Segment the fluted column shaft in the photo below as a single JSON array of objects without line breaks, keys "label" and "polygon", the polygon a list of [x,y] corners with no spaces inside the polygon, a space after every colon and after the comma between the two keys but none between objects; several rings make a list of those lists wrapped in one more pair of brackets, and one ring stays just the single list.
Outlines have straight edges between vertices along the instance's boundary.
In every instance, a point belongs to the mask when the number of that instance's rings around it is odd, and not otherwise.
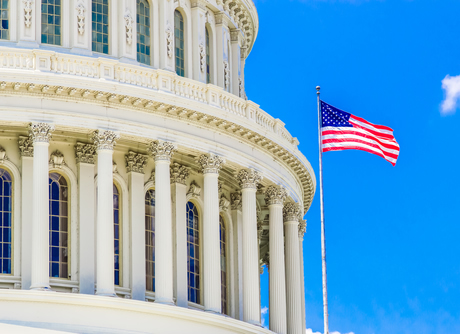
[{"label": "fluted column shaft", "polygon": [[113,200],[113,151],[116,139],[118,139],[118,135],[111,131],[94,131],[93,138],[96,146],[97,158],[97,211],[96,234],[96,266],[97,284],[96,295],[115,296],[114,275],[114,218],[113,209],[114,205]]},{"label": "fluted column shaft", "polygon": [[305,309],[305,292],[304,269],[303,245],[304,235],[306,231],[306,221],[304,220],[300,222],[299,227],[299,246],[300,268],[300,272],[301,294],[301,310],[302,324],[302,328],[306,328]]},{"label": "fluted column shaft", "polygon": [[261,178],[258,172],[251,170],[243,170],[238,173],[238,177],[242,188],[242,209],[243,231],[242,239],[243,243],[242,247],[243,255],[243,321],[250,323],[260,325],[260,292],[259,269],[258,234],[257,227],[256,198],[257,186]]},{"label": "fluted column shaft", "polygon": [[221,274],[220,251],[219,211],[218,176],[219,171],[223,162],[221,158],[212,154],[201,155],[199,160],[204,176],[204,196],[203,219],[203,237],[204,283],[204,307],[206,311],[221,313]]},{"label": "fluted column shaft", "polygon": [[49,290],[49,210],[49,169],[48,156],[49,142],[53,128],[51,125],[44,123],[29,124],[29,134],[33,141],[34,154],[33,163],[33,179],[32,190],[33,194],[32,203],[32,259],[31,282],[31,289],[40,290]]},{"label": "fluted column shaft", "polygon": [[155,302],[166,304],[173,304],[173,255],[172,232],[172,213],[171,198],[170,175],[170,160],[175,150],[173,143],[160,141],[156,141],[151,143],[149,150],[150,153],[155,160],[155,197],[156,201],[155,206],[156,223],[155,228]]},{"label": "fluted column shaft", "polygon": [[300,266],[299,249],[298,228],[299,224],[298,219],[298,205],[294,203],[289,203],[284,207],[285,245],[286,267],[287,317],[287,334],[300,334],[304,333],[305,329],[302,329],[301,308],[300,284]]}]

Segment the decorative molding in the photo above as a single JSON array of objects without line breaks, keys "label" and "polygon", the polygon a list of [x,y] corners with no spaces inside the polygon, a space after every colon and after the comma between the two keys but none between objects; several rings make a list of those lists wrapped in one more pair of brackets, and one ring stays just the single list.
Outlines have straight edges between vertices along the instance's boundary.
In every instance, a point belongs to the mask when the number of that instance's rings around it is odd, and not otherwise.
[{"label": "decorative molding", "polygon": [[224,194],[223,193],[219,201],[219,205],[220,211],[224,211],[224,212],[228,211],[230,204],[230,202]]},{"label": "decorative molding", "polygon": [[304,235],[306,232],[307,225],[306,220],[300,220],[299,224],[299,228],[298,232],[299,234],[299,238],[302,238],[303,240]]},{"label": "decorative molding", "polygon": [[64,155],[59,150],[55,150],[50,156],[50,160],[49,162],[53,167],[54,168],[58,168],[58,169],[62,168],[63,164],[65,166],[66,164],[64,160]]},{"label": "decorative molding", "polygon": [[115,173],[113,174],[118,173],[118,166],[116,162],[114,161],[113,160],[112,167],[112,172]]},{"label": "decorative molding", "polygon": [[219,156],[215,155],[211,153],[207,153],[209,154],[204,154],[199,157],[198,162],[201,168],[201,172],[204,174],[210,173],[214,173],[218,174],[222,167],[222,166],[225,162],[225,160]]},{"label": "decorative molding", "polygon": [[146,183],[151,182],[153,182],[155,185],[155,170],[152,170],[151,174],[149,178]]},{"label": "decorative molding", "polygon": [[144,169],[148,161],[148,156],[146,155],[136,153],[132,151],[129,151],[125,156],[125,160],[126,164],[127,172],[134,172],[144,174]]},{"label": "decorative molding", "polygon": [[126,42],[130,45],[132,44],[133,36],[133,24],[134,20],[129,9],[126,9],[125,15],[124,18],[125,28],[126,38]]},{"label": "decorative molding", "polygon": [[4,164],[5,160],[8,160],[8,157],[7,157],[5,149],[1,146],[0,147],[0,164]]},{"label": "decorative molding", "polygon": [[266,191],[265,194],[265,200],[268,205],[283,205],[284,202],[287,196],[287,192],[285,188],[281,186],[277,185],[279,186],[269,186]]},{"label": "decorative molding", "polygon": [[239,192],[235,192],[237,193],[231,193],[230,197],[231,199],[231,209],[234,210],[241,210],[242,208],[242,194]]},{"label": "decorative molding", "polygon": [[228,89],[230,85],[230,70],[228,61],[224,60],[224,75],[225,89]]},{"label": "decorative molding", "polygon": [[218,192],[219,194],[222,193],[223,189],[223,184],[221,180],[218,180]]},{"label": "decorative molding", "polygon": [[167,54],[169,58],[172,58],[173,56],[174,40],[174,36],[173,32],[170,27],[168,27],[165,32],[166,32],[166,36]]},{"label": "decorative molding", "polygon": [[16,289],[22,289],[22,283],[14,283],[14,284],[13,288]]},{"label": "decorative molding", "polygon": [[34,150],[32,138],[24,136],[20,136],[19,139],[19,145],[20,155],[23,157],[33,157]]},{"label": "decorative molding", "polygon": [[292,202],[290,202],[285,204],[283,210],[283,214],[284,222],[298,222],[299,218],[300,210],[301,212],[299,204]]},{"label": "decorative molding", "polygon": [[72,289],[72,293],[74,293],[78,294],[80,291],[78,287],[73,287]]},{"label": "decorative molding", "polygon": [[97,130],[92,133],[92,138],[97,149],[98,150],[113,150],[117,140],[121,137],[116,133],[112,131],[108,130]]},{"label": "decorative molding", "polygon": [[187,193],[187,195],[191,195],[193,197],[200,197],[201,193],[201,187],[197,184],[195,180],[193,180],[190,185],[189,189]]},{"label": "decorative molding", "polygon": [[32,24],[32,20],[33,16],[32,14],[33,8],[33,0],[23,0],[24,8],[24,14],[25,26],[28,28],[30,28]]},{"label": "decorative molding", "polygon": [[206,69],[206,51],[205,47],[203,43],[200,43],[199,47],[200,59],[200,68],[202,73],[205,73]]},{"label": "decorative molding", "polygon": [[270,260],[270,255],[268,251],[263,257],[262,259],[262,263],[267,267],[267,270],[269,270]]},{"label": "decorative molding", "polygon": [[169,162],[173,155],[177,150],[176,146],[172,143],[159,140],[150,143],[148,150],[149,154],[156,160],[154,161],[167,161]]},{"label": "decorative molding", "polygon": [[30,123],[28,127],[29,136],[31,137],[34,143],[37,142],[44,142],[49,143],[50,139],[51,139],[52,133],[54,130],[54,126],[50,124],[46,123]]},{"label": "decorative molding", "polygon": [[79,142],[78,141],[74,147],[75,148],[76,162],[78,163],[95,164],[96,156],[96,146],[93,144],[88,144]]},{"label": "decorative molding", "polygon": [[86,9],[84,5],[83,1],[79,0],[78,5],[76,7],[77,15],[77,19],[78,31],[80,35],[83,35],[85,31],[85,21],[86,17],[85,12],[86,14]]},{"label": "decorative molding", "polygon": [[244,189],[253,189],[257,190],[257,186],[261,181],[263,179],[260,173],[251,168],[247,169],[243,169],[238,172],[237,177],[238,180],[241,188]]},{"label": "decorative molding", "polygon": [[257,229],[259,244],[262,238],[263,232],[263,223],[262,221],[258,221],[257,224]]},{"label": "decorative molding", "polygon": [[188,168],[178,163],[173,163],[170,168],[170,171],[171,183],[177,183],[181,184],[186,185],[186,181],[189,176],[190,173]]}]

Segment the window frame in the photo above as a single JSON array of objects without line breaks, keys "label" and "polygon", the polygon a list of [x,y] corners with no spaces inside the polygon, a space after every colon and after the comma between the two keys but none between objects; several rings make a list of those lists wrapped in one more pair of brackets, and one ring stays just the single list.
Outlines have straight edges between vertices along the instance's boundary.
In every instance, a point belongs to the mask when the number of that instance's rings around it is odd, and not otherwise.
[{"label": "window frame", "polygon": [[[221,313],[230,316],[231,311],[230,306],[230,276],[231,278],[230,271],[230,248],[229,241],[230,243],[229,232],[229,225],[227,220],[224,216],[222,212],[220,212],[219,215],[219,243],[221,247],[220,232],[220,219],[222,219],[222,224],[224,225],[225,231],[225,252],[226,256],[225,261],[226,269],[225,274],[226,272],[226,308],[227,312],[225,314],[222,308]],[[221,284],[221,292],[222,290],[222,282]]]},{"label": "window frame", "polygon": [[[179,8],[175,8],[174,13],[174,66],[175,72],[178,76],[185,77],[187,76],[187,52],[186,37],[187,29],[186,24],[186,20],[185,18],[186,16],[182,9],[178,7]],[[176,36],[176,12],[180,14],[182,19],[183,28],[182,33],[183,37],[182,41],[183,43],[183,47],[182,51],[184,55],[182,59],[183,63],[183,74],[180,74],[176,71],[178,71],[177,63],[177,59]]]},{"label": "window frame", "polygon": [[[156,193],[155,188],[152,184],[148,189],[144,191],[144,203],[148,192],[152,190],[155,192],[155,208],[156,206]],[[155,283],[153,286],[153,290],[148,290],[147,287],[147,269],[145,274],[146,274],[145,278],[146,282],[146,292],[149,293],[155,294]],[[147,264],[147,243],[145,243],[145,252],[146,250],[145,259],[145,264]],[[155,226],[154,239],[155,241],[156,233],[156,214],[154,217],[155,222]],[[144,222],[144,234],[146,238],[146,233],[147,231]],[[155,259],[153,262],[154,267],[153,270],[155,270]],[[155,254],[156,252],[156,247],[154,246]],[[153,278],[155,278],[155,274],[154,272]],[[145,218],[147,215],[147,213],[145,213]]]},{"label": "window frame", "polygon": [[112,17],[111,13],[112,9],[112,5],[113,5],[111,0],[107,0],[107,8],[108,6],[107,15],[108,18],[107,23],[108,21],[107,26],[108,27],[107,32],[107,53],[103,52],[104,51],[100,52],[93,49],[93,21],[92,17],[93,13],[92,6],[94,1],[100,1],[98,0],[91,0],[91,25],[90,29],[91,35],[91,51],[98,54],[107,55],[111,55],[112,53],[112,35],[110,32],[112,24]]},{"label": "window frame", "polygon": [[[9,197],[11,198],[10,208],[11,208],[10,224],[11,230],[10,240],[11,248],[10,253],[11,251],[10,262],[10,273],[0,273],[0,277],[9,277],[14,276],[15,270],[15,231],[15,227],[14,225],[15,221],[15,217],[14,213],[15,209],[15,179],[13,171],[9,168],[3,164],[0,165],[0,169],[2,169],[8,173],[11,179],[11,192]],[[2,241],[0,245],[3,245],[3,239]],[[3,260],[3,252],[1,258]],[[1,213],[3,213],[3,206],[2,209]]]},{"label": "window frame", "polygon": [[[154,48],[153,41],[153,34],[152,34],[154,27],[152,26],[153,10],[153,6],[152,1],[148,0],[136,0],[136,54],[136,60],[141,64],[148,66],[152,66],[153,60],[153,46]],[[139,22],[138,24],[137,17],[139,16],[138,7],[138,1],[145,1],[148,5],[148,16],[150,25],[149,26],[149,35],[148,37],[150,50],[150,54],[148,55],[149,63],[149,64],[144,63],[146,62],[141,62],[139,59],[139,52],[137,51],[137,47],[139,44],[139,37],[140,33],[138,28]]]},{"label": "window frame", "polygon": [[[0,23],[0,40],[3,41],[7,41],[11,40],[11,16],[12,18],[11,12],[12,8],[11,4],[11,0],[8,0],[8,5],[6,9],[1,8],[1,5],[0,8],[0,21],[3,21],[2,17],[1,19],[1,14],[4,10],[5,11],[7,12],[7,16],[6,20],[8,21],[8,28],[6,29],[2,29]],[[5,32],[6,30],[7,38],[2,38],[2,34],[4,30]]]},{"label": "window frame", "polygon": [[[188,283],[188,267],[187,270],[187,300],[189,304],[198,306],[197,308],[204,306],[204,301],[203,277],[203,232],[202,234],[203,229],[203,225],[202,216],[203,212],[202,207],[203,204],[198,201],[197,198],[193,198],[192,196],[188,195],[186,198],[186,206],[190,202],[194,205],[197,210],[199,218],[199,224],[198,222],[199,232],[199,262],[199,266],[200,274],[199,272],[200,282],[200,287],[199,291],[200,299],[200,303],[196,303],[189,300],[188,291],[189,284]],[[187,251],[187,264],[189,260],[189,256]],[[188,226],[188,221],[186,221],[186,226]],[[186,208],[186,215],[187,213],[187,206]],[[188,240],[187,242],[187,249],[188,247]],[[188,237],[188,231],[187,234]]]},{"label": "window frame", "polygon": [[[122,288],[124,281],[123,276],[124,254],[123,247],[124,243],[123,232],[123,216],[124,212],[123,203],[123,193],[122,186],[113,178],[113,186],[117,188],[118,192],[118,201],[119,199],[118,208],[118,219],[119,239],[118,237],[119,245],[119,255],[118,253],[119,261],[118,277],[119,281],[118,284],[115,284],[115,261],[114,264],[114,284],[115,288]],[[114,204],[112,210],[114,214],[115,208]],[[114,257],[115,255],[115,244],[114,246]],[[114,243],[115,241],[115,232],[114,234]],[[115,225],[115,220],[114,223]]]},{"label": "window frame", "polygon": [[[45,5],[51,5],[55,7],[57,6],[54,4],[50,4],[48,3],[44,4],[43,1],[50,1],[48,0],[40,0],[40,43],[43,44],[53,46],[63,46],[64,44],[64,24],[63,19],[64,15],[63,15],[65,4],[64,5],[65,0],[60,0],[60,12],[59,16],[60,20],[60,33],[59,37],[60,39],[60,44],[45,42],[42,41],[44,33],[43,32],[44,25],[51,26],[51,24],[45,23],[43,21],[43,15],[45,15],[49,16],[50,14],[48,13],[44,14],[42,10],[42,6]],[[54,27],[58,25],[52,24],[53,28]],[[49,36],[52,34],[46,34],[45,35]],[[57,16],[58,15],[52,14],[53,16]],[[53,36],[59,36],[57,35],[53,34]]]}]

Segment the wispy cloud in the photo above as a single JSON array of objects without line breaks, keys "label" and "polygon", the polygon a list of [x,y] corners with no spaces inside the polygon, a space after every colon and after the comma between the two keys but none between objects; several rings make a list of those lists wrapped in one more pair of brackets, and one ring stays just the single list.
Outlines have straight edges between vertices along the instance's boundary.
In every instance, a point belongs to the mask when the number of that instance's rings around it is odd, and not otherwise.
[{"label": "wispy cloud", "polygon": [[268,315],[269,309],[267,306],[264,306],[261,310],[261,314],[262,326],[265,327],[266,327],[266,316]]},{"label": "wispy cloud", "polygon": [[[308,327],[306,330],[306,334],[323,334],[319,332],[313,332],[312,329],[308,329]],[[330,332],[330,334],[342,334],[336,331],[334,332]],[[348,333],[346,334],[355,334],[352,332]]]},{"label": "wispy cloud", "polygon": [[442,81],[442,87],[445,92],[445,98],[441,106],[441,114],[444,115],[454,114],[456,110],[459,106],[460,94],[460,76],[451,76],[447,75]]}]

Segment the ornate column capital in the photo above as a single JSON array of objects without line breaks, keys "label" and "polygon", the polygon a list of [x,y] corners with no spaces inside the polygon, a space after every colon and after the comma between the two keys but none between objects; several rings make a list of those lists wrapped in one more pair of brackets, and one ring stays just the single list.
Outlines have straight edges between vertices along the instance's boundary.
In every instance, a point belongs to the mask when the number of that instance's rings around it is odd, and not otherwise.
[{"label": "ornate column capital", "polygon": [[159,140],[150,143],[148,150],[149,153],[155,161],[167,161],[169,162],[173,155],[177,150],[176,146],[172,143]]},{"label": "ornate column capital", "polygon": [[215,155],[211,153],[207,153],[209,154],[204,154],[199,157],[198,162],[199,163],[201,168],[201,172],[204,174],[213,173],[218,174],[222,167],[222,166],[225,162],[225,160],[219,156]]},{"label": "ornate column capital", "polygon": [[237,178],[239,182],[242,189],[253,189],[257,190],[257,185],[261,182],[262,178],[261,174],[257,171],[251,168],[247,169],[244,169],[239,171],[237,175]]},{"label": "ornate column capital", "polygon": [[307,225],[306,220],[300,220],[299,224],[298,231],[299,238],[301,238],[303,239],[305,232],[306,234],[306,229]]},{"label": "ornate column capital", "polygon": [[146,165],[148,160],[148,156],[131,151],[129,151],[125,156],[125,160],[126,164],[127,172],[134,172],[144,174],[144,169]]},{"label": "ornate column capital", "polygon": [[112,131],[108,130],[97,130],[92,133],[92,138],[97,149],[98,150],[113,150],[117,140],[121,137],[116,133]]},{"label": "ornate column capital", "polygon": [[232,193],[231,196],[231,209],[234,210],[241,210],[242,208],[242,196],[240,192],[236,192],[238,193]]},{"label": "ornate column capital", "polygon": [[266,191],[265,194],[265,199],[268,205],[283,205],[284,202],[287,196],[287,192],[285,188],[281,186],[277,185],[278,186],[269,186]]},{"label": "ornate column capital", "polygon": [[80,163],[95,164],[96,148],[94,144],[87,144],[79,142],[78,141],[74,147],[75,149],[76,160],[77,164]]},{"label": "ornate column capital", "polygon": [[33,146],[33,142],[31,138],[29,137],[24,136],[20,136],[19,138],[18,147],[19,145],[20,155],[23,157],[33,157],[34,150]]},{"label": "ornate column capital", "polygon": [[49,143],[50,139],[51,139],[51,135],[54,130],[54,126],[50,124],[46,123],[30,123],[28,127],[28,129],[29,135],[34,143],[37,142],[42,142]]},{"label": "ornate column capital", "polygon": [[284,222],[297,222],[299,219],[300,212],[301,212],[299,204],[291,202],[284,204],[283,212]]},{"label": "ornate column capital", "polygon": [[173,163],[170,168],[170,173],[171,183],[177,183],[181,184],[186,185],[186,181],[189,176],[190,173],[188,168],[178,163]]}]

